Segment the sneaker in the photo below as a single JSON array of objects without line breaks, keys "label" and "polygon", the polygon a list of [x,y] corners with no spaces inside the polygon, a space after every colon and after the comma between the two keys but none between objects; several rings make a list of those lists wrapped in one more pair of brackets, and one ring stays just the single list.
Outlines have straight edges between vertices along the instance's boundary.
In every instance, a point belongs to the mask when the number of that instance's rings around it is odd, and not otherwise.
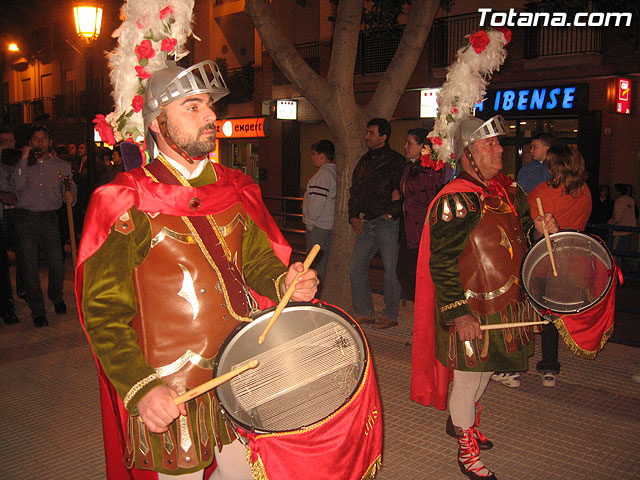
[{"label": "sneaker", "polygon": [[515,388],[521,386],[520,376],[520,372],[505,372],[501,373],[496,373],[492,375],[491,379],[500,383],[508,387]]},{"label": "sneaker", "polygon": [[542,385],[545,387],[555,387],[556,375],[554,372],[550,372],[548,371],[542,373]]}]

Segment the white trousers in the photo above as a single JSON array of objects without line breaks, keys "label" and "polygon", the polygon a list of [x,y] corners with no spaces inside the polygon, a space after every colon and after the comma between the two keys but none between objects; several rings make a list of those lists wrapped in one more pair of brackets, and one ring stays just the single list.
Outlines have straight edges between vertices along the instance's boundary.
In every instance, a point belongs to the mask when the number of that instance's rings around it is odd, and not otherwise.
[{"label": "white trousers", "polygon": [[[253,480],[251,469],[246,459],[246,448],[237,440],[228,445],[225,445],[220,452],[216,446],[215,454],[217,467],[209,480]],[[201,471],[182,475],[173,475],[159,474],[159,480],[170,480],[174,479],[181,480],[203,480],[204,470]]]},{"label": "white trousers", "polygon": [[469,429],[473,424],[475,420],[475,403],[478,402],[485,390],[493,372],[471,372],[454,370],[453,386],[451,395],[449,401],[449,409],[453,425],[461,428],[464,430]]}]

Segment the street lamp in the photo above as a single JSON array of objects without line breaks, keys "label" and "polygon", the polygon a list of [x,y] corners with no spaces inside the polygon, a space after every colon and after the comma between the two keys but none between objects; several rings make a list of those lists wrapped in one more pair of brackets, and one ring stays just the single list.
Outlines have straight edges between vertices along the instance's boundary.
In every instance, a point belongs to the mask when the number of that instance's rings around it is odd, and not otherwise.
[{"label": "street lamp", "polygon": [[77,34],[86,41],[85,56],[85,78],[86,86],[85,90],[86,98],[86,117],[87,129],[86,136],[87,158],[87,171],[88,183],[91,189],[95,182],[95,147],[92,121],[95,116],[95,109],[93,87],[93,51],[92,42],[96,40],[100,34],[103,9],[101,3],[89,1],[74,1],[73,10]]},{"label": "street lamp", "polygon": [[17,44],[15,43],[10,43],[8,46],[8,50],[12,52],[18,52],[19,50],[19,48]]},{"label": "street lamp", "polygon": [[101,23],[103,10],[101,4],[97,4],[92,2],[75,2],[73,9],[77,34],[83,38],[88,42],[97,39],[100,34]]}]

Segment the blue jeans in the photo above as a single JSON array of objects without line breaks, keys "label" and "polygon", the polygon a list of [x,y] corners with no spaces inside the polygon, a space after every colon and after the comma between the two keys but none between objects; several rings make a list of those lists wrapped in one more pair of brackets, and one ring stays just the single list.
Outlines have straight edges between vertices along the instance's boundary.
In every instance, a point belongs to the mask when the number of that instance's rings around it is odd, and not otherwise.
[{"label": "blue jeans", "polygon": [[16,253],[18,268],[22,273],[27,301],[33,318],[46,315],[43,295],[39,280],[39,250],[43,255],[48,267],[48,298],[55,304],[63,301],[64,264],[57,215],[56,211],[36,212],[20,209],[16,209],[15,216],[15,223]]},{"label": "blue jeans", "polygon": [[322,283],[324,281],[327,267],[330,250],[330,246],[332,234],[332,230],[329,230],[314,226],[311,231],[307,226],[305,235],[307,255],[314,244],[320,244],[321,249],[312,266],[316,271],[319,279]]},{"label": "blue jeans", "polygon": [[369,271],[369,265],[376,252],[380,250],[384,268],[384,297],[385,305],[384,316],[392,320],[397,320],[401,288],[396,273],[396,268],[398,256],[398,249],[399,219],[393,219],[389,220],[379,218],[372,220],[365,220],[363,226],[365,234],[358,234],[350,263],[350,275],[353,307],[356,315],[361,316],[370,316],[374,314],[374,310],[370,286]]}]

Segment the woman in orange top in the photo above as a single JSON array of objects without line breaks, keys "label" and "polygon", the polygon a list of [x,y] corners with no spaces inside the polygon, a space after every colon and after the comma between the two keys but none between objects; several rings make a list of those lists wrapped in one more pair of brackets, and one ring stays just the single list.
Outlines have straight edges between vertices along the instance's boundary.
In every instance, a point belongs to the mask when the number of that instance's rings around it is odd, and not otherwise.
[{"label": "woman in orange top", "polygon": [[[545,213],[551,213],[556,219],[560,229],[571,229],[583,231],[591,214],[592,202],[590,191],[585,182],[587,177],[583,158],[577,150],[567,144],[557,143],[550,147],[546,154],[545,160],[551,175],[551,179],[539,185],[532,190],[527,197],[532,212],[538,212],[536,199],[540,197]],[[536,366],[537,370],[541,373],[543,386],[551,387],[555,386],[555,378],[561,368],[558,359],[558,346],[559,336],[558,331],[551,323],[543,326],[541,337],[542,360]]]}]

